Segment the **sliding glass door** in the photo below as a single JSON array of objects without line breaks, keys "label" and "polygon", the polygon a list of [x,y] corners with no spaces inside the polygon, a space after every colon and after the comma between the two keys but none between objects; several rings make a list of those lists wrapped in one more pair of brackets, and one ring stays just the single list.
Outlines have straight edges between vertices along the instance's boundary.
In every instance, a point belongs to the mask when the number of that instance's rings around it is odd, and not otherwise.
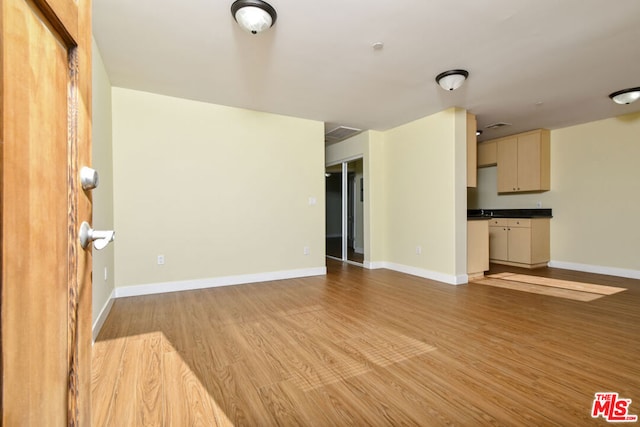
[{"label": "sliding glass door", "polygon": [[345,261],[362,264],[364,260],[364,179],[363,160],[360,158],[327,167],[325,175],[326,179],[326,253],[329,257]]}]

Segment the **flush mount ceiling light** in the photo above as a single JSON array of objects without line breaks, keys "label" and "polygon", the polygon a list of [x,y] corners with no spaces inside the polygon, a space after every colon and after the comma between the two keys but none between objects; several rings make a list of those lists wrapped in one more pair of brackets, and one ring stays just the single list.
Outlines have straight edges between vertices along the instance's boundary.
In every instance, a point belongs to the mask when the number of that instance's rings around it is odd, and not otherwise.
[{"label": "flush mount ceiling light", "polygon": [[238,24],[245,30],[253,34],[256,34],[272,27],[277,18],[277,12],[271,5],[261,0],[236,0],[231,6],[231,13]]},{"label": "flush mount ceiling light", "polygon": [[458,69],[443,72],[438,75],[435,80],[443,89],[450,91],[454,90],[460,87],[465,81],[469,74],[466,70]]},{"label": "flush mount ceiling light", "polygon": [[635,88],[631,88],[618,91],[610,94],[609,96],[612,100],[618,104],[629,104],[634,102],[640,99],[640,86]]}]

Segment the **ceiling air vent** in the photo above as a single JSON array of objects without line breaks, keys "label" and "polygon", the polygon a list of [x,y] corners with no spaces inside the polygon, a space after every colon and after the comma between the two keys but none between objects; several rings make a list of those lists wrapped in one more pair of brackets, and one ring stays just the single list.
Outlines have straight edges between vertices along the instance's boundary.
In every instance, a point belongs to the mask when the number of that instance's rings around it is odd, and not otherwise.
[{"label": "ceiling air vent", "polygon": [[362,129],[352,128],[351,127],[339,126],[330,131],[325,134],[325,142],[329,144],[339,142],[362,132]]},{"label": "ceiling air vent", "polygon": [[511,125],[510,123],[501,122],[497,122],[489,125],[484,128],[489,129],[496,129],[508,126],[512,126]]}]

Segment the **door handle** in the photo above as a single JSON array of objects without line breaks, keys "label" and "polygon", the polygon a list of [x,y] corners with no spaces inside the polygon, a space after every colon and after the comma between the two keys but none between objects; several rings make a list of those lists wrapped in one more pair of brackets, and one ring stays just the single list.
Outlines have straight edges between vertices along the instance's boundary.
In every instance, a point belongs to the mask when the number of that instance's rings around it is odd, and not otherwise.
[{"label": "door handle", "polygon": [[94,249],[100,250],[106,247],[110,242],[114,240],[115,235],[115,231],[111,230],[93,230],[85,220],[81,225],[79,233],[80,242],[83,249],[87,249],[90,242],[94,242]]}]

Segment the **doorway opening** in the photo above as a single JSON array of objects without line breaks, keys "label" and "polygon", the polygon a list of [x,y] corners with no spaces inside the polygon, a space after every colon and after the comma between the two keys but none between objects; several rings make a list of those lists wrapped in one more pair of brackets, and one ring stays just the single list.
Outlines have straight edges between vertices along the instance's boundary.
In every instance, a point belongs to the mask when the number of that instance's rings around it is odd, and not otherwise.
[{"label": "doorway opening", "polygon": [[331,258],[357,264],[363,265],[365,256],[364,251],[364,170],[362,157],[329,166],[325,170],[326,184],[326,255]]}]

